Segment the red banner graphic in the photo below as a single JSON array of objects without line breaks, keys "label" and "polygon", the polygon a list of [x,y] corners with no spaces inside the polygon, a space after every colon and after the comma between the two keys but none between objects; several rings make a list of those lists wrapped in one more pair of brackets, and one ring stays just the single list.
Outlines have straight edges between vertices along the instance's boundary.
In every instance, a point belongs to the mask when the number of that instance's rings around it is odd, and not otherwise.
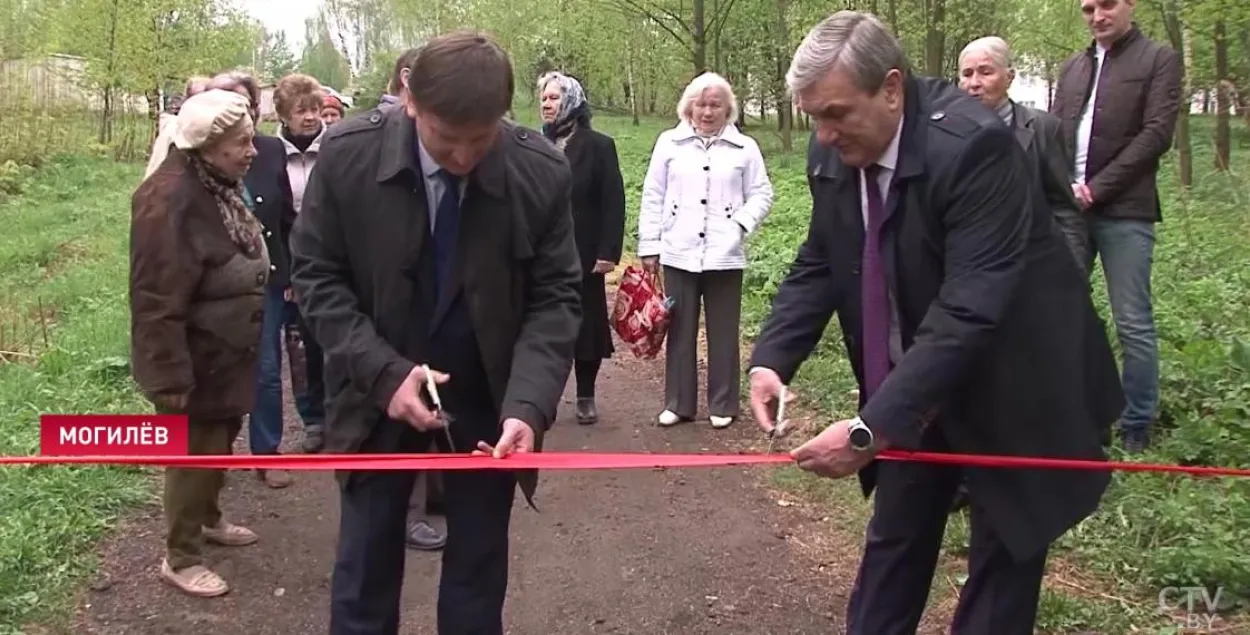
[{"label": "red banner graphic", "polygon": [[[464,454],[384,454],[244,455],[203,455],[73,456],[0,457],[0,465],[45,464],[145,465],[159,467],[183,467],[229,469],[281,469],[306,471],[329,470],[470,470],[493,469],[598,470],[682,468],[794,463],[788,453],[760,454],[671,454],[572,452],[516,453],[502,459]],[[1008,456],[976,455],[888,450],[878,455],[881,460],[916,461],[971,467],[1047,469],[1068,469],[1172,473],[1203,477],[1225,476],[1250,477],[1250,469],[1170,465],[1106,461],[1086,461]]]},{"label": "red banner graphic", "polygon": [[186,456],[189,451],[188,418],[184,415],[120,415],[98,414],[94,415],[42,415],[40,421],[40,455],[47,457],[130,457],[135,456],[168,457]]}]

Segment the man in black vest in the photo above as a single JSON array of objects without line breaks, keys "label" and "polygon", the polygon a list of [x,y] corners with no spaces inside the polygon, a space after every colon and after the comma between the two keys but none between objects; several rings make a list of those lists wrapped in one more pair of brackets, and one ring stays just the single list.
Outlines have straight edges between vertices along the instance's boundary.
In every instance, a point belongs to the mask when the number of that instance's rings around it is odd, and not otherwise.
[{"label": "man in black vest", "polygon": [[[412,64],[405,106],[342,122],[329,132],[292,235],[293,282],[302,311],[327,355],[328,409],[325,444],[328,452],[420,452],[433,441],[456,453],[482,449],[495,455],[541,450],[543,434],[551,426],[571,365],[580,324],[581,267],[574,241],[569,196],[571,174],[566,159],[539,133],[501,121],[515,93],[509,56],[486,36],[458,32],[428,41]],[[447,531],[437,608],[438,634],[500,635],[508,575],[509,523],[517,484],[531,503],[537,479],[532,471],[484,470],[445,472]],[[341,524],[331,592],[331,635],[393,635],[398,633],[405,553],[405,522],[413,479],[411,471],[341,472]],[[451,421],[447,428],[425,392],[427,365]]]}]

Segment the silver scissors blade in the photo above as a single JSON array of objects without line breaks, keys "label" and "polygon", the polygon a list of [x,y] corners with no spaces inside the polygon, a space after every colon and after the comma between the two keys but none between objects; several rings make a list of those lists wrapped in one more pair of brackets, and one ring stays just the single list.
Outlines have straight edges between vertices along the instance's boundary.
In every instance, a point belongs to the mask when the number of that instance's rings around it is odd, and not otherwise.
[{"label": "silver scissors blade", "polygon": [[444,412],[440,397],[431,370],[427,364],[423,364],[422,368],[425,374],[426,380],[426,387],[434,407],[436,415],[443,421],[443,427],[450,452],[455,452],[455,445],[450,432],[450,417]]},{"label": "silver scissors blade", "polygon": [[768,435],[770,439],[768,449],[770,455],[773,451],[775,441],[786,434],[787,428],[787,422],[784,417],[787,398],[787,386],[782,386],[779,392],[778,401],[779,401],[775,423],[773,428]]}]

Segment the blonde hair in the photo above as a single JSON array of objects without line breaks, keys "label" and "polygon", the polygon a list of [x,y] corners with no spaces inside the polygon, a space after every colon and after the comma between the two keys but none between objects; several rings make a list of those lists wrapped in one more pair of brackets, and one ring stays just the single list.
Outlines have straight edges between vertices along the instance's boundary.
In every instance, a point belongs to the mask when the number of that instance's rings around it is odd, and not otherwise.
[{"label": "blonde hair", "polygon": [[739,113],[739,107],[737,99],[732,87],[726,79],[719,74],[709,71],[698,76],[687,85],[677,105],[676,112],[678,117],[682,122],[690,123],[691,109],[694,102],[698,100],[705,90],[716,89],[724,92],[729,106],[727,122],[732,123],[737,121]]}]

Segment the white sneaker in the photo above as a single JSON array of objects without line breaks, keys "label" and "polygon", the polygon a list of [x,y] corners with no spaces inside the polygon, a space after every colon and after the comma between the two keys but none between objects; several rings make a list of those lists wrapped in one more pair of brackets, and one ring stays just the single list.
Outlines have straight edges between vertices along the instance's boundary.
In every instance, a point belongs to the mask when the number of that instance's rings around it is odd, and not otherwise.
[{"label": "white sneaker", "polygon": [[722,429],[727,427],[733,423],[733,417],[717,416],[712,416],[708,418],[713,428]]},{"label": "white sneaker", "polygon": [[669,410],[665,410],[659,415],[658,420],[659,425],[664,426],[671,426],[681,422],[681,417],[674,412]]}]

